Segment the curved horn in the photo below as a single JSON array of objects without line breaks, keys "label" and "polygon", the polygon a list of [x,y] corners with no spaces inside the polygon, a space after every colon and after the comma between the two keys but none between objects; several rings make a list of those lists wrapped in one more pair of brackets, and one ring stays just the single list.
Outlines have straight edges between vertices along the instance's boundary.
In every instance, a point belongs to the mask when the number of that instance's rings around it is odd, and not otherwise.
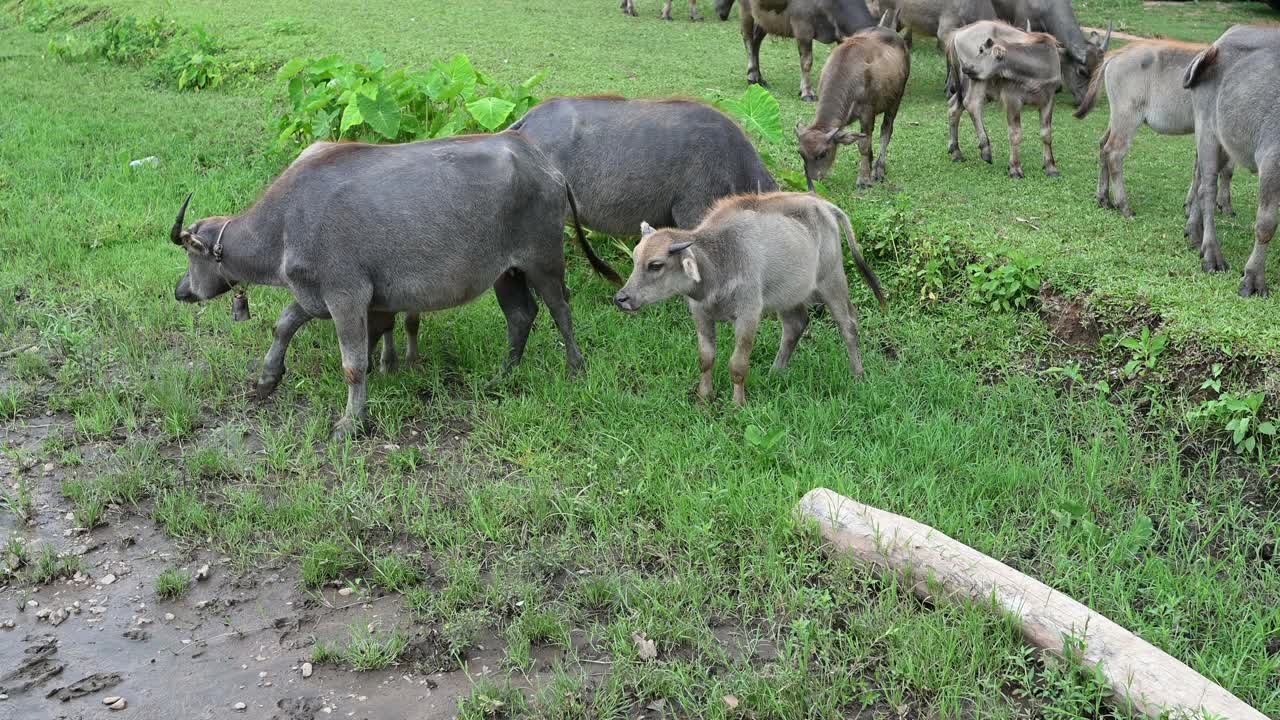
[{"label": "curved horn", "polygon": [[1100,48],[1104,53],[1108,50],[1110,41],[1112,36],[1113,22],[1109,20],[1107,32],[1101,45]]},{"label": "curved horn", "polygon": [[171,230],[170,237],[171,241],[175,244],[182,244],[182,234],[184,226],[185,212],[186,212],[193,193],[189,193],[181,207],[178,213],[174,224]]}]

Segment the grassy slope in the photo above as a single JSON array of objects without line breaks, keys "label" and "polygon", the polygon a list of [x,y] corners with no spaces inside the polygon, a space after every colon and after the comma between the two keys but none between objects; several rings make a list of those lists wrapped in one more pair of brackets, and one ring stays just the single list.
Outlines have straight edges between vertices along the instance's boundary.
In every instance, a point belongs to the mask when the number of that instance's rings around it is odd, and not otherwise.
[{"label": "grassy slope", "polygon": [[[509,639],[513,667],[526,666],[525,643],[583,629],[616,665],[585,700],[563,693],[585,682],[574,670],[543,702],[568,716],[607,717],[664,696],[698,716],[718,717],[730,692],[763,717],[837,717],[878,702],[943,716],[1024,717],[1023,695],[1047,717],[1088,715],[1100,700],[1095,688],[1027,654],[1010,629],[974,610],[920,607],[898,589],[826,560],[813,540],[795,534],[786,513],[801,493],[820,484],[924,522],[1038,576],[1123,623],[1272,714],[1280,713],[1273,641],[1280,629],[1280,576],[1256,555],[1278,532],[1275,497],[1247,467],[1181,464],[1173,432],[1134,430],[1128,410],[1082,395],[1065,398],[1031,377],[990,384],[978,371],[1040,347],[1039,322],[956,304],[929,315],[898,301],[887,316],[864,312],[867,380],[850,383],[834,328],[816,323],[786,376],[753,375],[749,409],[690,403],[695,348],[687,315],[676,302],[628,320],[608,306],[608,288],[574,263],[575,319],[591,368],[579,382],[564,380],[563,358],[545,317],[537,325],[524,366],[507,383],[487,384],[503,353],[500,316],[492,299],[426,319],[425,367],[374,381],[371,397],[378,430],[370,441],[333,449],[320,442],[343,399],[332,327],[317,322],[299,333],[280,398],[261,408],[242,393],[284,295],[254,292],[255,321],[232,325],[221,302],[194,311],[169,299],[182,259],[163,238],[180,188],[196,187],[200,214],[239,207],[252,200],[283,160],[269,153],[269,88],[182,95],[150,89],[131,71],[97,65],[57,66],[39,59],[44,41],[2,19],[0,38],[7,50],[0,86],[11,100],[0,108],[0,219],[0,331],[48,346],[55,358],[50,406],[74,412],[82,438],[136,431],[120,449],[120,474],[99,478],[105,494],[138,480],[158,519],[180,536],[209,537],[246,557],[314,558],[319,540],[356,537],[376,556],[404,557],[429,580],[402,588],[423,619],[466,645],[469,623],[496,628]],[[971,226],[979,243],[995,232],[1050,258],[1054,282],[1148,300],[1188,332],[1219,332],[1227,302],[1233,327],[1265,330],[1270,301],[1242,303],[1232,295],[1237,277],[1201,277],[1176,232],[1188,140],[1142,136],[1128,177],[1140,219],[1132,224],[1090,207],[1093,143],[1105,116],[1080,125],[1063,116],[1057,154],[1066,178],[1051,183],[1032,169],[1020,185],[978,162],[956,168],[946,160],[939,57],[922,47],[888,171],[923,216]],[[276,35],[264,29],[261,5],[189,5],[179,11],[260,54],[385,51],[393,62],[421,62],[465,49],[485,71],[515,79],[547,67],[554,92],[621,90],[630,94],[738,92],[742,57],[733,27],[625,19],[605,0],[568,15],[544,0],[521,3],[435,3],[414,25],[400,11],[332,9],[342,22],[312,20],[303,3],[273,3],[271,16],[299,18],[306,35]],[[769,42],[763,63],[784,103],[784,126],[812,112],[797,101],[793,46]],[[726,658],[715,636],[726,628],[757,633],[780,650],[770,662]],[[747,423],[787,431],[778,451],[759,452],[742,439]],[[630,636],[637,630],[658,641],[660,664],[636,662]],[[832,182],[838,203],[853,205],[853,163],[844,160]],[[1244,257],[1246,230],[1239,222],[1225,238],[1229,258]],[[758,371],[777,344],[777,326],[768,323],[759,344]],[[126,160],[152,154],[164,158],[156,172],[129,172]],[[237,453],[239,430],[261,439],[262,454]],[[1095,534],[1061,511],[1078,504],[1101,531]],[[158,463],[159,447],[180,449],[185,465]],[[1252,209],[1253,191],[1240,182],[1238,207]],[[1153,520],[1153,539],[1140,542],[1143,516]],[[877,189],[865,201],[886,202],[893,190]],[[1038,217],[1039,234],[1011,219]],[[24,287],[31,298],[14,304],[11,287]]]}]

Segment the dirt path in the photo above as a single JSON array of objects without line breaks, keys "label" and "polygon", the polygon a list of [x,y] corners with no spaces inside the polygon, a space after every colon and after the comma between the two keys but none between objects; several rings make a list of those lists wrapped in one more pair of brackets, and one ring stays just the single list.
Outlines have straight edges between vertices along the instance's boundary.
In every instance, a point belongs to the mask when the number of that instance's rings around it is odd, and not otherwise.
[{"label": "dirt path", "polygon": [[[0,456],[0,474],[9,493],[19,472],[33,486],[36,511],[33,523],[23,523],[10,511],[0,515],[0,539],[20,538],[30,549],[50,543],[62,553],[80,556],[84,573],[37,588],[0,587],[0,718],[140,718],[161,720],[242,717],[299,720],[318,718],[454,718],[459,699],[469,694],[473,678],[497,670],[503,657],[496,649],[480,650],[467,659],[467,671],[435,672],[450,665],[435,635],[412,626],[398,599],[373,597],[362,591],[342,596],[335,587],[312,593],[299,590],[294,574],[270,566],[239,573],[226,559],[203,552],[185,552],[157,530],[151,520],[116,510],[107,513],[107,525],[87,533],[72,528],[71,503],[59,494],[63,479],[92,470],[67,471],[38,456],[43,438],[69,425],[69,419],[53,417],[28,428],[0,426],[0,446],[21,450],[37,460],[21,469],[10,452]],[[351,627],[401,631],[411,638],[403,665],[383,671],[356,673],[329,664],[316,666],[310,679],[301,678],[301,664],[311,658],[314,638],[344,641]],[[208,563],[209,576],[176,601],[159,600],[154,581],[163,570],[178,567],[193,573]],[[128,705],[123,711],[110,710],[101,702],[107,697],[123,697]]]}]

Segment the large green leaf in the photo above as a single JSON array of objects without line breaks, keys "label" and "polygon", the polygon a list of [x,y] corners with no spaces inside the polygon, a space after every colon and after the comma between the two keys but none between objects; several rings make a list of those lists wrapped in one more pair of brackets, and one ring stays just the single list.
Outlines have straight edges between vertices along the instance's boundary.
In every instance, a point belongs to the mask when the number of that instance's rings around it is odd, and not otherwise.
[{"label": "large green leaf", "polygon": [[350,128],[364,122],[364,118],[356,102],[352,102],[346,106],[342,117],[339,135],[344,137]]},{"label": "large green leaf", "polygon": [[772,142],[781,142],[783,138],[778,100],[760,85],[750,85],[740,100],[723,100],[722,105],[739,119],[747,131]]},{"label": "large green leaf", "polygon": [[477,100],[467,103],[466,107],[468,111],[482,127],[491,132],[499,128],[502,124],[511,114],[516,104],[509,101],[494,97],[484,97]]},{"label": "large green leaf", "polygon": [[383,137],[391,140],[395,139],[399,131],[400,121],[400,108],[396,101],[394,94],[385,88],[379,87],[375,97],[371,98],[363,92],[357,93],[356,102],[364,121],[376,132]]},{"label": "large green leaf", "polygon": [[285,64],[278,72],[277,77],[282,80],[291,78],[294,76],[311,62],[308,58],[294,58]]}]

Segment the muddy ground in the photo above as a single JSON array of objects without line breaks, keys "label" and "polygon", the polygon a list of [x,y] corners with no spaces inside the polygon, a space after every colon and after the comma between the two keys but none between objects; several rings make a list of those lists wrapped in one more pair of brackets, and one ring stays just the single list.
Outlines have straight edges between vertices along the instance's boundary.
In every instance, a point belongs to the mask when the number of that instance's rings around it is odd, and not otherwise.
[{"label": "muddy ground", "polygon": [[[469,694],[474,678],[495,671],[503,656],[497,643],[478,645],[468,656],[465,670],[435,672],[422,670],[448,665],[433,635],[413,627],[397,596],[375,597],[362,588],[353,592],[330,586],[318,592],[302,589],[287,564],[245,570],[216,555],[178,547],[147,518],[117,508],[107,512],[106,524],[88,532],[74,527],[71,502],[60,495],[62,480],[93,471],[93,449],[86,450],[86,466],[65,470],[39,454],[43,439],[68,427],[70,419],[57,416],[0,426],[0,446],[24,451],[17,460],[11,451],[0,456],[0,474],[10,492],[21,474],[32,488],[35,510],[32,522],[22,522],[14,513],[0,513],[0,538],[20,538],[30,549],[50,544],[61,553],[81,558],[82,573],[41,586],[0,585],[0,720],[122,717],[154,719],[243,717],[301,720],[316,718],[455,718],[459,699]],[[315,665],[310,678],[302,678],[303,663],[311,660],[314,638],[345,640],[351,627],[371,628],[376,632],[401,631],[412,638],[404,663],[387,671],[353,672],[329,664]],[[207,564],[208,574],[177,600],[158,598],[154,581],[163,570],[183,567],[194,576]],[[125,699],[125,709],[111,710],[102,701],[113,696]]]}]

